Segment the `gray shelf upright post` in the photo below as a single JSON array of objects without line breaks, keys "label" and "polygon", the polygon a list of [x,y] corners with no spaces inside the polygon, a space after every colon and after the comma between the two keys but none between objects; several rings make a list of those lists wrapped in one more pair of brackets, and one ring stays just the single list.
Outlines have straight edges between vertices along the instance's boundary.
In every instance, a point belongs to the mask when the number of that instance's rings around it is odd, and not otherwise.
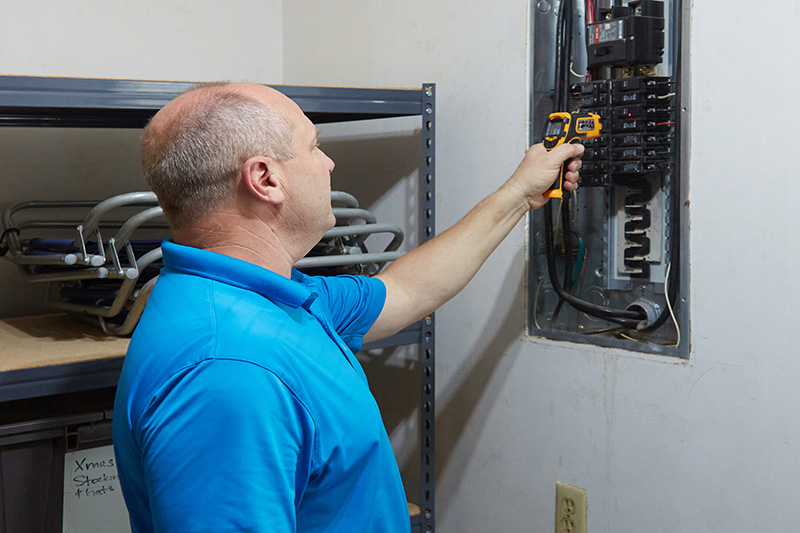
[{"label": "gray shelf upright post", "polygon": [[[435,512],[434,501],[434,437],[435,415],[435,359],[434,318],[432,314],[422,320],[421,345],[421,395],[420,418],[421,476],[421,511],[420,532],[425,533],[433,533]],[[435,234],[435,84],[424,84],[422,99],[422,165],[420,173],[420,205],[421,211],[420,244],[430,240]]]}]

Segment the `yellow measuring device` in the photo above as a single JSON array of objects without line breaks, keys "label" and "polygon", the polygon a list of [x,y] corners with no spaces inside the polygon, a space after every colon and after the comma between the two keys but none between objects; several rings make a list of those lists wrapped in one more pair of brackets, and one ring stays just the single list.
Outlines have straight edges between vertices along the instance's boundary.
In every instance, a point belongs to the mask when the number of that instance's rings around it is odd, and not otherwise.
[{"label": "yellow measuring device", "polygon": [[[592,113],[578,111],[580,112],[557,112],[549,114],[549,121],[543,144],[546,150],[550,151],[562,144],[577,142],[587,139],[599,137],[602,128],[599,115]],[[563,176],[566,170],[567,163],[565,161],[558,178],[544,195],[548,198],[562,198]]]}]

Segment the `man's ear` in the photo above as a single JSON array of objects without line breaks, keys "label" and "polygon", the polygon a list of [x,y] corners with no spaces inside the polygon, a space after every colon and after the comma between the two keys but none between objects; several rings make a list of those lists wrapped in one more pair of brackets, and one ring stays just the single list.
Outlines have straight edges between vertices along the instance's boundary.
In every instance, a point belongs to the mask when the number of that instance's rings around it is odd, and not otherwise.
[{"label": "man's ear", "polygon": [[283,180],[282,167],[279,162],[270,157],[264,156],[254,156],[249,159],[242,165],[241,176],[242,184],[246,191],[262,201],[276,205],[283,203],[285,196],[283,186]]}]

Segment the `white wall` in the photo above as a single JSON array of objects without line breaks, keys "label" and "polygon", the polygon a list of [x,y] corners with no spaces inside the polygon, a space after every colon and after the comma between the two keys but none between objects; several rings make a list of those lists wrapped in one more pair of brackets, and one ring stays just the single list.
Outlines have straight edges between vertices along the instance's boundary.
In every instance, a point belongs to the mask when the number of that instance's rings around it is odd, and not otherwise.
[{"label": "white wall", "polygon": [[[212,81],[222,79],[280,83],[282,75],[282,0],[259,1],[231,0],[223,3],[206,0],[112,2],[101,0],[11,0],[0,3],[0,74]],[[0,128],[0,210],[16,202],[31,200],[78,199],[99,200],[115,194],[147,188],[139,167],[139,130],[85,130]],[[42,306],[44,287],[25,282],[12,264],[3,260],[0,264],[0,317],[47,312]]]},{"label": "white wall", "polygon": [[[521,224],[495,254],[467,290],[437,313],[437,530],[445,532],[552,532],[556,480],[588,488],[590,531],[612,533],[793,531],[800,470],[800,423],[798,419],[800,358],[793,346],[793,304],[799,295],[792,277],[800,255],[794,244],[800,220],[793,204],[800,190],[792,164],[793,93],[800,12],[797,2],[772,3],[769,10],[728,8],[724,1],[698,2],[693,8],[691,61],[692,77],[691,243],[692,351],[690,362],[529,338],[524,335],[524,230]],[[437,82],[437,224],[441,232],[512,173],[525,147],[527,106],[527,1],[337,2],[306,0],[284,4],[284,78],[287,83],[408,86]]]},{"label": "white wall", "polygon": [[211,0],[129,1],[79,0],[7,0],[0,4],[0,73],[53,76],[102,77],[204,81],[226,79],[279,83],[282,63],[282,0],[229,0],[223,3]]}]

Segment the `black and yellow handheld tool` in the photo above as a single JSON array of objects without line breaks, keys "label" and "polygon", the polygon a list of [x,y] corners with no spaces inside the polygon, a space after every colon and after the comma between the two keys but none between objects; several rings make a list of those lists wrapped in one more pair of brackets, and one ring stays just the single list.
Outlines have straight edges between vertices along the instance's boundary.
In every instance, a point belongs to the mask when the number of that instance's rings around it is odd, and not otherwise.
[{"label": "black and yellow handheld tool", "polygon": [[[600,116],[594,113],[580,112],[557,112],[549,114],[549,121],[543,144],[547,152],[562,144],[578,142],[587,139],[599,137],[601,129]],[[565,161],[558,178],[544,195],[548,198],[562,198],[563,177],[566,170],[567,163]]]}]

